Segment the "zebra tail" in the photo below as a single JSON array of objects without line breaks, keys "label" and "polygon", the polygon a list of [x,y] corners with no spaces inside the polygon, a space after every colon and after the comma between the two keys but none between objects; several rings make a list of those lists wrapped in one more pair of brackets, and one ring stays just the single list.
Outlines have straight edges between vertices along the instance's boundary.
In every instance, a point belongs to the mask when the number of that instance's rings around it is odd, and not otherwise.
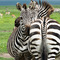
[{"label": "zebra tail", "polygon": [[45,44],[43,44],[41,54],[41,60],[47,60],[48,54],[47,56],[48,52],[47,54],[47,49]]},{"label": "zebra tail", "polygon": [[46,31],[47,33],[46,28],[46,24],[45,19],[47,18],[44,18],[42,29],[41,31],[42,37],[41,50],[41,60],[47,60],[48,56],[48,51],[46,41]]}]

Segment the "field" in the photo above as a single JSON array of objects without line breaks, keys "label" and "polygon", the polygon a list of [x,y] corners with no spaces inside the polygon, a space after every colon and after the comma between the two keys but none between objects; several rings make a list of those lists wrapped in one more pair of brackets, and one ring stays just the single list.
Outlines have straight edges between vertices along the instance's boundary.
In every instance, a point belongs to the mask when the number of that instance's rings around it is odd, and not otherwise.
[{"label": "field", "polygon": [[[0,54],[3,53],[7,53],[7,42],[10,35],[13,30],[14,24],[15,19],[18,17],[20,16],[20,10],[19,12],[16,8],[16,6],[0,6],[0,13],[4,14],[3,15],[2,19],[0,16]],[[57,13],[53,13],[51,16],[51,18],[57,20],[60,24],[60,13],[56,12]],[[6,58],[0,57],[0,60],[14,60],[10,58]],[[9,15],[7,15],[5,14],[6,10],[11,12],[11,14]],[[13,17],[11,15],[13,14],[17,17],[15,18],[11,18]],[[57,7],[60,8],[60,6],[54,6],[56,9]]]}]

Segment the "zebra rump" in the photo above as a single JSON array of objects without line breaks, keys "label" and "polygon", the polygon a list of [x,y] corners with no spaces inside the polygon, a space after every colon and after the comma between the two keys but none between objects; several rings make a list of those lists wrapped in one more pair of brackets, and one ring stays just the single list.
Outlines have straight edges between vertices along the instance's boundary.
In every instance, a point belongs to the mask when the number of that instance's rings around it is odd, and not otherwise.
[{"label": "zebra rump", "polygon": [[[28,49],[33,56],[34,56],[36,60],[41,60],[39,59],[44,60],[55,60],[55,58],[57,55],[58,53],[59,55],[60,49],[60,25],[57,21],[56,23],[56,20],[51,19],[47,17],[42,19],[37,19],[37,21],[36,21],[31,24],[30,33],[30,39],[29,40]],[[45,22],[44,23],[44,21],[45,21]],[[45,25],[45,26],[44,27],[44,25]]]}]

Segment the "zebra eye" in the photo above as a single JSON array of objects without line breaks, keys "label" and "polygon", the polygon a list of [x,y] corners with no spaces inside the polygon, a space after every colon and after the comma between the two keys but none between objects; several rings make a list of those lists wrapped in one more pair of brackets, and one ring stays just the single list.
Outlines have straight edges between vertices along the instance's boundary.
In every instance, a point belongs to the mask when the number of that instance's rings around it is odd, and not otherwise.
[{"label": "zebra eye", "polygon": [[21,15],[20,18],[21,19],[23,19]]}]

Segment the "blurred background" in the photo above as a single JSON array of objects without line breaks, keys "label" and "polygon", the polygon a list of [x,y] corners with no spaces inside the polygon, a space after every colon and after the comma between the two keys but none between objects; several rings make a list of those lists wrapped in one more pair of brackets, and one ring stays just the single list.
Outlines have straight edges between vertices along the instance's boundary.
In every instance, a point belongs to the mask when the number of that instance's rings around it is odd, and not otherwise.
[{"label": "blurred background", "polygon": [[[13,30],[14,24],[14,20],[15,22],[16,18],[20,16],[20,11],[18,11],[16,7],[16,3],[18,2],[23,5],[23,3],[26,3],[27,5],[28,6],[30,2],[30,0],[0,0],[0,60],[15,60],[10,56],[8,55],[7,48],[7,43],[8,39],[11,34]],[[51,5],[52,3],[52,5],[55,9],[51,16],[50,15],[51,18],[57,20],[60,24],[60,0],[44,0],[50,3]],[[34,1],[38,1],[40,0],[36,0]]]},{"label": "blurred background", "polygon": [[[16,5],[17,2],[20,2],[21,4],[26,3],[28,5],[30,2],[30,0],[0,0],[0,5]],[[47,1],[51,4],[54,5],[60,5],[60,0],[44,0]],[[40,0],[36,0],[34,1],[38,1]]]}]

